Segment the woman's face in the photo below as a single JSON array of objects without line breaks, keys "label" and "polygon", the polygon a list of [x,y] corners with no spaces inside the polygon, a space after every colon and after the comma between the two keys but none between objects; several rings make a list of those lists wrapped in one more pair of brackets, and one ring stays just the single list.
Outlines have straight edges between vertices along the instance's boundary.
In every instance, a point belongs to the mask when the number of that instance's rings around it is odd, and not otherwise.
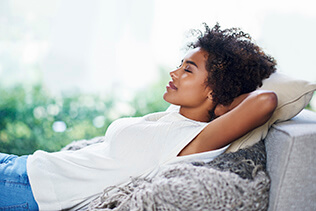
[{"label": "woman's face", "polygon": [[196,108],[204,105],[207,100],[210,100],[211,94],[211,88],[206,86],[206,82],[208,73],[205,67],[208,55],[207,52],[200,48],[196,48],[191,50],[183,59],[180,67],[174,71],[170,72],[171,80],[167,86],[167,89],[163,97],[166,101],[172,104],[179,105],[183,107]]}]

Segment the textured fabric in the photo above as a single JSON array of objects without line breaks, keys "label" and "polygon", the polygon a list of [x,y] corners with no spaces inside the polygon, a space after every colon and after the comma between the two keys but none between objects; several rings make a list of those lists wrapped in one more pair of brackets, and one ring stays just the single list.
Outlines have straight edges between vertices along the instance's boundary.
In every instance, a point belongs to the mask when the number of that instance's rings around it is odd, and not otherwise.
[{"label": "textured fabric", "polygon": [[286,210],[290,211],[303,210],[316,210],[316,161],[315,157],[316,145],[316,113],[305,110],[292,120],[286,122],[277,124],[272,127],[266,139],[267,157],[267,169],[271,178],[271,187],[270,194],[269,211]]},{"label": "textured fabric", "polygon": [[90,204],[89,210],[118,210],[122,211],[137,210],[213,210],[267,210],[268,202],[270,180],[265,171],[265,150],[263,141],[249,148],[243,149],[233,153],[222,154],[209,163],[200,162],[171,164],[162,168],[158,175],[151,179],[137,178],[133,178],[129,184],[123,186],[106,188],[102,195]]},{"label": "textured fabric", "polygon": [[[76,151],[65,151],[50,153],[38,151],[29,157],[27,165],[30,181],[35,197],[40,209],[51,210],[57,210],[74,207],[78,204],[87,203],[102,192],[103,188],[113,185],[121,184],[132,177],[149,175],[160,166],[166,163],[177,159],[178,154],[208,123],[198,122],[188,119],[176,112],[161,112],[138,118],[126,118],[120,119],[112,123],[106,133],[104,142],[91,145]],[[211,151],[208,155],[212,158],[212,153],[218,155],[218,151]]]},{"label": "textured fabric", "polygon": [[27,156],[21,156],[21,157],[14,155],[9,155],[4,153],[0,153],[0,210],[38,210],[38,207],[33,196],[31,188],[29,182],[26,169],[26,164]]}]

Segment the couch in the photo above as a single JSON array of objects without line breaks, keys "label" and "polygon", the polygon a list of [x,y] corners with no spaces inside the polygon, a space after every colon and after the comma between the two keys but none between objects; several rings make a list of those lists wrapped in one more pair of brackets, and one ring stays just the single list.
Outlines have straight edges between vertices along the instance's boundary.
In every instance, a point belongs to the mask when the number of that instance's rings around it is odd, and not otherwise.
[{"label": "couch", "polygon": [[275,211],[284,210],[288,211],[293,210],[316,210],[316,160],[314,156],[316,149],[316,113],[305,109],[302,112],[290,120],[272,125],[272,126],[265,140],[267,159],[267,170],[271,179],[271,184],[269,198],[269,211]]}]

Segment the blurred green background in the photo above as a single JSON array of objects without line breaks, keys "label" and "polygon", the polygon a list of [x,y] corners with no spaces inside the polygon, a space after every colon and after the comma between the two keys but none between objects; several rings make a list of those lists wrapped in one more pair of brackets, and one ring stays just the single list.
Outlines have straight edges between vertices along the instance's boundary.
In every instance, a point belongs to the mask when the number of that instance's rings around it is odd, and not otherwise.
[{"label": "blurred green background", "polygon": [[86,139],[104,135],[106,129],[112,121],[120,117],[133,116],[142,116],[148,113],[165,110],[169,105],[163,100],[162,96],[165,91],[165,86],[168,75],[163,69],[158,80],[145,90],[139,90],[129,102],[124,102],[120,100],[115,96],[108,95],[104,96],[93,94],[71,93],[54,96],[48,92],[43,84],[23,85],[16,85],[10,88],[0,87],[0,152],[9,153],[20,155],[33,153],[37,149],[48,151],[57,151],[69,143],[75,140]]},{"label": "blurred green background", "polygon": [[[0,6],[0,152],[13,153],[20,155],[31,153],[38,149],[54,152],[74,140],[87,139],[104,135],[107,127],[115,119],[126,116],[140,116],[152,112],[165,110],[169,105],[161,99],[170,76],[168,72],[178,65],[183,58],[185,44],[188,40],[188,30],[202,27],[201,23],[206,22],[211,26],[218,22],[224,27],[239,27],[251,34],[254,40],[268,53],[274,56],[278,62],[278,70],[295,77],[315,81],[314,60],[316,12],[312,2],[290,1],[262,1],[260,6],[248,0],[242,4],[232,0],[226,1],[213,1],[205,0],[199,1],[199,10],[191,10],[192,5],[179,0],[175,1],[159,0],[140,0],[134,1],[122,0],[92,1],[76,0],[30,0],[26,1],[16,0],[2,0]],[[316,108],[315,96],[309,108]],[[190,11],[190,15],[183,15],[183,11]],[[235,5],[228,9],[226,5]]]}]

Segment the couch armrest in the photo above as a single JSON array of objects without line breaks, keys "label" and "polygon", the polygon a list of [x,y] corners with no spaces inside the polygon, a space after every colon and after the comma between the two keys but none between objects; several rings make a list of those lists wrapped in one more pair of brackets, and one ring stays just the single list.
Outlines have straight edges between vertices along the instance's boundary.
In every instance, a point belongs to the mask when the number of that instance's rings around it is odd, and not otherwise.
[{"label": "couch armrest", "polygon": [[269,211],[274,210],[316,210],[316,161],[315,157],[316,145],[316,113],[306,110],[304,110],[291,120],[273,125],[268,134],[265,140],[267,155],[267,170],[271,178],[271,185],[269,201]]}]

